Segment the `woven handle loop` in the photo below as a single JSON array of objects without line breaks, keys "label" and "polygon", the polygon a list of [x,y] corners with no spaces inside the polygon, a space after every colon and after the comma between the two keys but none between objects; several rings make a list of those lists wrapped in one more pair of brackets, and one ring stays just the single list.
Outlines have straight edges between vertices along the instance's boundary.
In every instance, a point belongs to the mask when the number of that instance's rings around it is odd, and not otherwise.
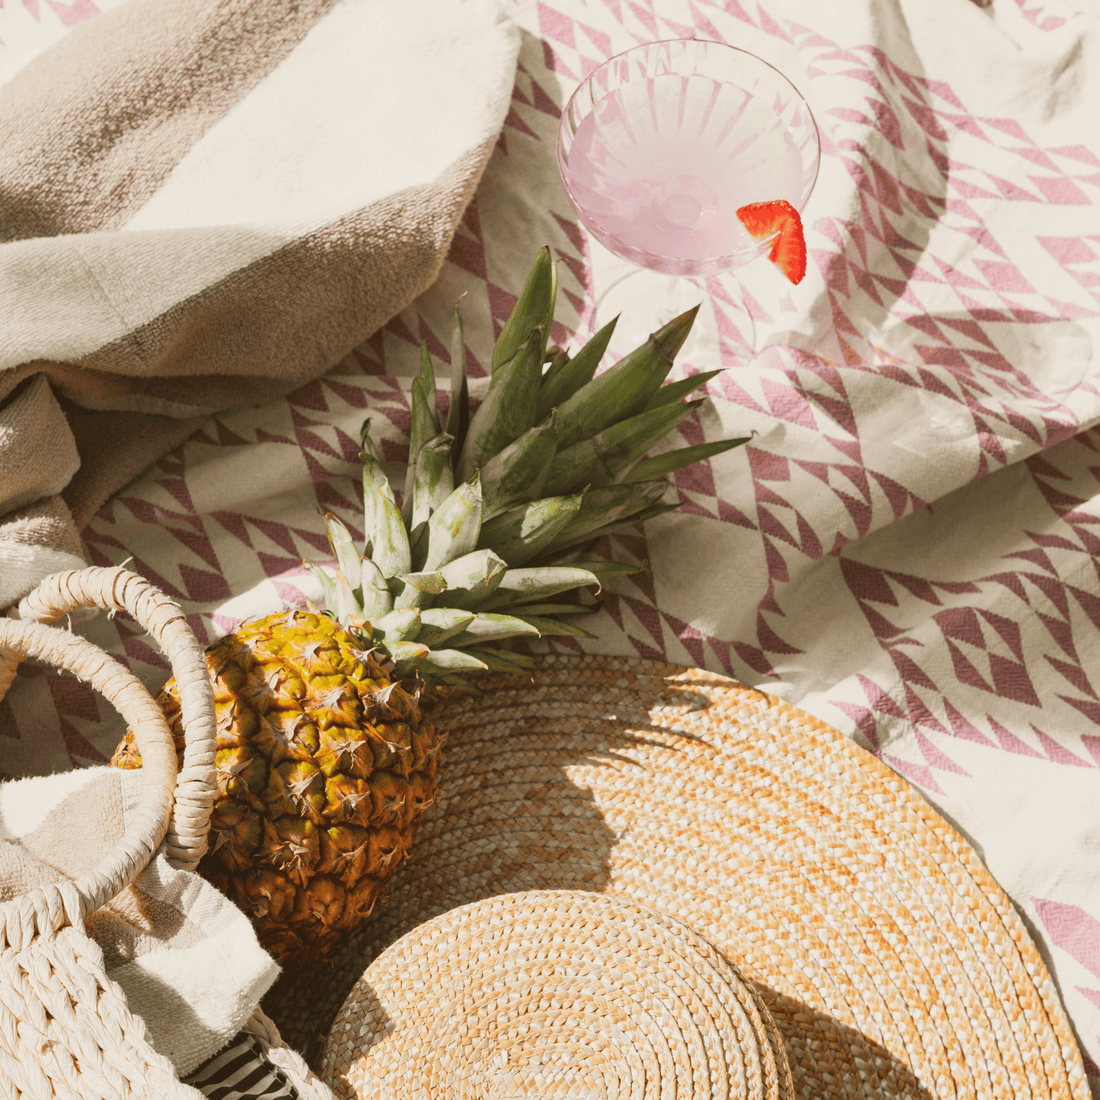
[{"label": "woven handle loop", "polygon": [[[179,692],[185,740],[183,760],[176,783],[173,806],[166,839],[167,858],[175,866],[192,871],[206,851],[210,817],[216,790],[216,723],[213,694],[202,648],[177,604],[138,574],[120,567],[61,572],[46,578],[8,614],[22,621],[49,623],[80,609],[96,606],[109,611],[126,611],[152,635],[169,660]],[[0,652],[0,699],[7,692],[19,662]]]},{"label": "woven handle loop", "polygon": [[134,731],[143,759],[143,780],[138,806],[122,838],[100,862],[72,882],[37,889],[0,906],[0,947],[24,948],[36,934],[51,933],[68,923],[82,929],[84,918],[132,882],[148,862],[167,831],[176,782],[176,751],[166,718],[143,684],[119,663],[90,642],[61,628],[0,618],[0,649],[24,657],[33,656],[74,673],[89,683],[115,705]]}]

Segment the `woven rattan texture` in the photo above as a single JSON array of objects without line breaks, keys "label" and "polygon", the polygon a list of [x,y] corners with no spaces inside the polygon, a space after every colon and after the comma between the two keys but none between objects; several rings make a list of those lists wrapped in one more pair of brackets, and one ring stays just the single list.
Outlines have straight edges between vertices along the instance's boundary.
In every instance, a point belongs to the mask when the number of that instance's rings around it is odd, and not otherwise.
[{"label": "woven rattan texture", "polygon": [[596,1100],[609,1095],[661,1098],[671,1094],[702,1100],[791,1100],[792,1086],[782,1042],[758,994],[715,949],[685,925],[648,908],[607,895],[566,891],[534,891],[493,897],[446,913],[402,936],[374,962],[345,1003],[330,1033],[321,1073],[334,1080],[338,1097],[553,1097],[562,1100]]},{"label": "woven rattan texture", "polygon": [[172,806],[176,775],[174,744],[164,716],[145,687],[133,675],[85,639],[66,631],[39,624],[0,619],[0,650],[6,657],[31,655],[77,674],[105,695],[133,727],[147,761],[139,802],[122,836],[100,862],[73,881],[45,884],[0,905],[0,949],[27,947],[37,935],[48,936],[69,923],[80,928],[84,918],[123,889],[140,873],[165,835]]},{"label": "woven rattan texture", "polygon": [[[0,698],[7,691],[20,657],[29,654],[76,673],[105,695],[121,712],[137,736],[144,763],[141,800],[121,841],[105,859],[78,879],[40,887],[0,905],[0,1100],[201,1100],[204,1094],[180,1081],[171,1061],[153,1048],[143,1019],[130,1011],[123,989],[107,975],[102,949],[84,930],[84,918],[135,879],[165,836],[167,857],[178,867],[191,869],[205,850],[214,783],[214,706],[203,654],[178,607],[144,579],[124,569],[90,569],[53,575],[21,602],[15,615],[0,620]],[[128,612],[147,628],[169,657],[183,697],[186,743],[183,768],[177,775],[175,746],[161,710],[145,688],[115,660],[79,636],[45,625],[73,611],[92,606]],[[284,1072],[302,1100],[331,1100],[331,1093],[311,1072],[301,1057],[283,1044],[273,1023],[258,1010],[244,1029],[258,1038],[267,1058]]]},{"label": "woven rattan texture", "polygon": [[171,1062],[150,1047],[144,1022],[129,1011],[123,990],[106,976],[99,947],[83,933],[70,925],[53,936],[38,936],[25,948],[0,951],[0,1097],[6,1100],[202,1100],[202,1094],[179,1082]]},{"label": "woven rattan texture", "polygon": [[535,889],[602,891],[668,911],[698,931],[758,985],[783,1037],[797,1095],[826,1100],[854,1097],[1005,1099],[1089,1097],[1080,1056],[1051,980],[1019,917],[972,849],[896,774],[849,740],[791,706],[711,673],[625,658],[550,657],[532,677],[498,675],[485,684],[484,701],[454,700],[436,718],[450,728],[438,803],[425,819],[409,858],[360,935],[328,967],[278,991],[288,1032],[296,1012],[313,1034],[329,1026],[328,1006],[381,951],[415,926],[452,908],[499,894]]},{"label": "woven rattan texture", "polygon": [[176,781],[175,747],[163,715],[144,686],[123,667],[83,638],[45,624],[0,619],[0,652],[6,665],[14,666],[16,656],[31,655],[80,675],[110,700],[135,730],[146,765],[140,801],[121,839],[100,862],[77,879],[35,888],[0,905],[0,1097],[8,1100],[143,1100],[147,1097],[181,1100],[202,1096],[179,1081],[171,1062],[151,1047],[144,1022],[130,1012],[122,989],[107,976],[101,948],[84,932],[84,918],[124,888],[143,869],[167,831]]}]

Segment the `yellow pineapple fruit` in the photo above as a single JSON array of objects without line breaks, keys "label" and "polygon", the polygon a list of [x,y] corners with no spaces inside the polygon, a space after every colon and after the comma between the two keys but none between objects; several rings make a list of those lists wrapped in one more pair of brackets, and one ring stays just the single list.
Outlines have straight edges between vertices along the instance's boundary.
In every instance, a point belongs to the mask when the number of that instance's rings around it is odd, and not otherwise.
[{"label": "yellow pineapple fruit", "polygon": [[[501,641],[544,635],[590,636],[571,619],[593,608],[562,595],[636,569],[625,563],[578,560],[596,538],[674,507],[659,502],[667,484],[664,474],[746,441],[734,438],[645,458],[646,453],[701,402],[680,400],[717,372],[662,386],[694,319],[694,310],[675,319],[598,377],[595,372],[615,325],[607,325],[573,357],[546,345],[556,290],[556,269],[543,248],[495,347],[489,392],[473,414],[468,402],[460,318],[456,307],[449,416],[445,428],[438,417],[433,367],[425,349],[412,392],[411,450],[402,511],[363,426],[365,542],[361,553],[344,524],[329,516],[328,531],[336,573],[311,565],[325,593],[326,611],[288,610],[245,625],[208,648],[207,659],[216,697],[218,787],[211,824],[211,847],[198,869],[252,917],[261,942],[285,968],[296,968],[327,954],[364,919],[408,851],[420,819],[432,802],[443,737],[425,714],[426,684],[469,687],[468,675],[486,669],[515,671],[531,667],[531,656],[500,646]],[[183,751],[178,696],[171,680],[159,697]],[[121,767],[141,766],[129,733],[111,760]]]}]

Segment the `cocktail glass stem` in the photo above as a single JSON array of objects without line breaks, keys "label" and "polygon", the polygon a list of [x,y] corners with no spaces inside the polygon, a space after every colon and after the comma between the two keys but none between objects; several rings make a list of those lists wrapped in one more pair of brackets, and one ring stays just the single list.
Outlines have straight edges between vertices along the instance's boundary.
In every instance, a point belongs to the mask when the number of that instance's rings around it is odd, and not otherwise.
[{"label": "cocktail glass stem", "polygon": [[[725,274],[692,277],[669,275],[640,268],[615,256],[592,240],[589,247],[595,302],[594,330],[601,327],[615,317],[619,318],[609,350],[611,355],[624,354],[644,342],[650,333],[675,317],[696,306],[701,306],[692,330],[677,357],[677,362],[702,370],[748,362],[757,351],[755,326],[752,316],[741,302],[741,286],[736,276]],[[707,278],[721,283],[723,293],[721,333]]]}]

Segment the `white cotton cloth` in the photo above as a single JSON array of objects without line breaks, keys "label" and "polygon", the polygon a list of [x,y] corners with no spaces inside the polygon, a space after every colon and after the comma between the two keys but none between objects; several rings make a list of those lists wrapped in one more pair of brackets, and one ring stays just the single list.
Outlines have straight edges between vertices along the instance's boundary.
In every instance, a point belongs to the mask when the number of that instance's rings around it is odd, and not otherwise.
[{"label": "white cotton cloth", "polygon": [[[161,848],[131,886],[85,919],[86,931],[103,951],[107,976],[122,988],[130,1011],[144,1020],[152,1048],[170,1059],[180,1075],[186,1074],[217,1052],[243,1028],[278,975],[278,964],[260,945],[246,915],[196,872],[172,868]],[[103,766],[42,777],[31,777],[0,784],[0,904],[40,885],[78,876],[96,864],[122,836],[140,798],[142,771]]]}]

